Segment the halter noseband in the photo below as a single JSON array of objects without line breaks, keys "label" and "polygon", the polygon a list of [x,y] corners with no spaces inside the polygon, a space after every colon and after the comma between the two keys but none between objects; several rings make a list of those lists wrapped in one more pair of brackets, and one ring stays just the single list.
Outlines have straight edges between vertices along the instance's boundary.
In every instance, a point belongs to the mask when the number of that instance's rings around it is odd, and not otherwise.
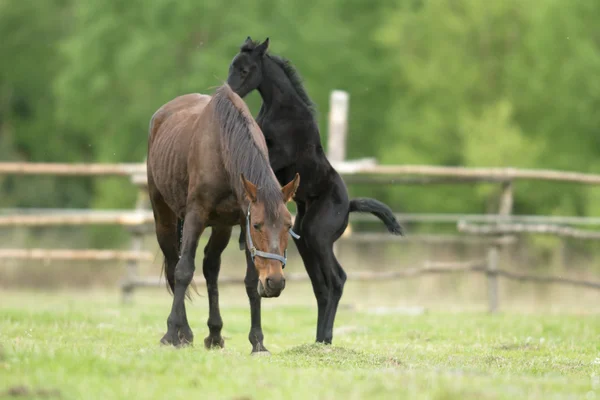
[{"label": "halter noseband", "polygon": [[[253,244],[252,239],[250,233],[250,216],[251,204],[249,204],[246,217],[246,233],[247,243],[253,262],[256,256],[268,259],[272,259],[280,261],[282,264],[282,268],[284,268],[286,264],[287,258],[287,249],[284,250],[284,255],[282,256],[278,254],[270,253],[257,250]],[[301,238],[290,228],[289,232],[292,237],[296,239]]]}]

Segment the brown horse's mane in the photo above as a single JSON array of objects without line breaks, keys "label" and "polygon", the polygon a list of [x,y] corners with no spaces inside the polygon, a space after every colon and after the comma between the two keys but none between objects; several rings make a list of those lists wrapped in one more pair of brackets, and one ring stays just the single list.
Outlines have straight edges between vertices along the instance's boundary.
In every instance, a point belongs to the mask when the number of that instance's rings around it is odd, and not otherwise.
[{"label": "brown horse's mane", "polygon": [[281,188],[270,166],[267,149],[264,137],[245,103],[228,85],[224,85],[218,88],[212,100],[214,104],[214,114],[219,124],[221,132],[221,144],[223,161],[232,186],[239,199],[244,198],[245,194],[244,188],[241,178],[241,174],[258,188],[257,195],[258,201],[264,203],[265,211],[268,217],[276,220],[282,197]]}]

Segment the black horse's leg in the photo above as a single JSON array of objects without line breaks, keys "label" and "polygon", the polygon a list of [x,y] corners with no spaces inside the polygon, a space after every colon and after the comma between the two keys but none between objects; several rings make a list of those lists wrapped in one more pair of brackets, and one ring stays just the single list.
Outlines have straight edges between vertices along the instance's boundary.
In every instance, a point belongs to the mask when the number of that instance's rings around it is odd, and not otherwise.
[{"label": "black horse's leg", "polygon": [[343,289],[347,278],[346,274],[337,260],[333,252],[333,240],[328,247],[324,247],[319,253],[322,261],[321,265],[325,266],[324,271],[329,290],[328,300],[319,337],[317,341],[331,344],[333,336],[333,328],[339,303],[343,293]]},{"label": "black horse's leg", "polygon": [[195,267],[194,261],[199,238],[204,229],[204,222],[201,218],[199,211],[195,209],[191,209],[186,214],[183,229],[183,236],[181,254],[180,258],[175,269],[174,280],[174,291],[173,302],[171,312],[167,320],[167,325],[168,329],[161,342],[165,344],[172,344],[176,346],[188,344],[193,342],[193,335],[187,319],[184,300],[186,291],[193,278]]},{"label": "black horse's leg", "polygon": [[305,233],[301,233],[301,238],[296,240],[296,245],[312,284],[313,290],[317,303],[318,310],[316,336],[316,342],[323,342],[320,333],[325,320],[325,314],[328,303],[329,290],[322,272],[319,259],[315,256],[314,251],[310,249],[306,240],[302,237]]},{"label": "black horse's leg", "polygon": [[261,324],[261,298],[258,292],[258,274],[256,270],[249,251],[246,249],[245,251],[247,266],[245,281],[246,292],[250,303],[251,321],[251,327],[248,338],[252,346],[252,354],[263,352],[268,353],[268,351],[263,343],[264,337]]},{"label": "black horse's leg", "polygon": [[294,224],[293,230],[300,234],[300,239],[294,239],[297,248],[310,279],[317,302],[318,309],[317,328],[317,341],[319,341],[319,334],[320,328],[323,324],[324,320],[325,312],[328,300],[328,289],[321,271],[318,260],[315,256],[314,252],[309,248],[307,236],[311,234],[310,229],[306,228],[304,233],[302,224],[304,219],[305,211],[305,204],[297,201],[297,213]]},{"label": "black horse's leg", "polygon": [[313,289],[317,298],[319,309],[316,341],[328,344],[332,343],[333,327],[338,306],[343,293],[343,289],[346,279],[346,275],[333,252],[333,243],[339,238],[346,228],[348,220],[348,209],[344,201],[340,204],[330,201],[331,196],[324,196],[313,203],[307,211],[302,224],[302,237],[303,243],[306,248],[300,251],[309,254],[313,261],[314,267],[309,267],[305,262],[305,266],[313,284]]},{"label": "black horse's leg", "polygon": [[204,250],[203,273],[206,281],[209,304],[209,317],[207,323],[209,330],[209,336],[205,338],[204,343],[206,348],[219,347],[224,348],[224,341],[221,335],[223,324],[219,307],[219,295],[217,282],[221,263],[221,255],[229,242],[231,235],[232,228],[227,226],[220,226],[218,227],[213,227],[209,241]]}]

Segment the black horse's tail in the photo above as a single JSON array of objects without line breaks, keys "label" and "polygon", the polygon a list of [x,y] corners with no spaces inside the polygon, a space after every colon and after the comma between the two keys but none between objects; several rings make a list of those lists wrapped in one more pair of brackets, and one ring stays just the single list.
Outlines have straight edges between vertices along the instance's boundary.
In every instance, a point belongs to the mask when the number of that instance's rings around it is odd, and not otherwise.
[{"label": "black horse's tail", "polygon": [[349,212],[367,212],[372,214],[379,218],[386,226],[389,232],[395,235],[403,236],[404,234],[403,229],[395,217],[391,209],[385,204],[377,200],[370,198],[355,198],[350,201],[350,205]]}]

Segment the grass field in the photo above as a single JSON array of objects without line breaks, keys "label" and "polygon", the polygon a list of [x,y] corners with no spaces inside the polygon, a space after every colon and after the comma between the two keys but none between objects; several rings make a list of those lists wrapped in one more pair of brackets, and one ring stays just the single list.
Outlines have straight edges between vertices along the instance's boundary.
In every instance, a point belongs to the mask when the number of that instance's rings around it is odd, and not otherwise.
[{"label": "grass field", "polygon": [[263,312],[264,343],[272,352],[271,357],[251,357],[248,340],[249,314],[243,287],[222,288],[225,350],[207,352],[201,345],[206,333],[206,297],[197,297],[188,306],[188,314],[197,344],[193,348],[175,349],[157,345],[164,331],[171,298],[163,289],[137,292],[134,305],[121,306],[117,292],[62,293],[0,292],[0,397],[82,399],[370,399],[580,399],[600,398],[600,320],[596,314],[525,313],[513,311],[492,316],[480,311],[443,311],[409,314],[365,307],[339,309],[333,346],[313,345],[316,311],[309,296],[296,304],[276,299],[266,301]]}]

